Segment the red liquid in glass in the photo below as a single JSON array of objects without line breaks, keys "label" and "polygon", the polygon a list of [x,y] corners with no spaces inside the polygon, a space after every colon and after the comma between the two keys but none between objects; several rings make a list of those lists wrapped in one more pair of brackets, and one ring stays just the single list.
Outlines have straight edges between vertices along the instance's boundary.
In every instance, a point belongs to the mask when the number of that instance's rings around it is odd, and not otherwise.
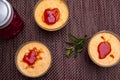
[{"label": "red liquid in glass", "polygon": [[14,12],[12,22],[6,27],[2,29],[0,29],[0,36],[5,39],[9,39],[12,38],[18,34],[22,29],[24,25],[24,24],[21,18],[18,13],[17,13],[15,9],[14,8]]}]

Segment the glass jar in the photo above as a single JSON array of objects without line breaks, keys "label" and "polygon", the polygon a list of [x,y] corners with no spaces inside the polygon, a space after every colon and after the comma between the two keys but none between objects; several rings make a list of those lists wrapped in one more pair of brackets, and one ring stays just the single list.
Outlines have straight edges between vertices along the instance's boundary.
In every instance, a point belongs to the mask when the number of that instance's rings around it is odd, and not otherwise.
[{"label": "glass jar", "polygon": [[11,5],[7,0],[1,0],[0,3],[1,10],[0,11],[0,37],[2,37],[4,39],[8,39],[12,38],[18,34],[22,29],[24,25],[24,24],[21,18],[17,12]]}]

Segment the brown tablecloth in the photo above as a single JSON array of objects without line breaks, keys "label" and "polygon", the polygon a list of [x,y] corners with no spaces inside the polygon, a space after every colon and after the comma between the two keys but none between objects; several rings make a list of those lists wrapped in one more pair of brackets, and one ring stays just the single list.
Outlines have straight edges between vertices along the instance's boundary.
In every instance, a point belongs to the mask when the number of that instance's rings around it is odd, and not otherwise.
[{"label": "brown tablecloth", "polygon": [[[73,56],[69,59],[65,57],[64,53],[65,53],[66,44],[63,42],[68,41],[69,41],[68,34],[70,33],[74,34],[79,37],[83,37],[86,33],[89,36],[91,36],[97,32],[103,30],[109,30],[114,32],[119,35],[120,35],[120,0],[65,0],[68,5],[70,13],[69,21],[68,22],[66,26],[62,29],[58,31],[54,32],[48,32],[43,30],[37,26],[34,20],[33,13],[34,7],[38,0],[10,0],[10,1],[22,18],[24,20],[25,24],[24,28],[20,33],[18,36],[13,39],[8,40],[4,40],[0,39],[0,80],[120,80],[120,63],[113,67],[107,68],[103,68],[96,65],[91,61],[88,55],[87,48],[87,44],[82,53],[80,53],[76,60],[75,58],[74,60]],[[20,45],[26,42],[31,41],[35,41],[33,40],[40,41],[48,46],[52,53],[53,63],[52,61],[52,66],[48,72],[42,77],[36,78],[34,79],[28,78],[24,76],[16,69],[15,62],[15,53]]]}]

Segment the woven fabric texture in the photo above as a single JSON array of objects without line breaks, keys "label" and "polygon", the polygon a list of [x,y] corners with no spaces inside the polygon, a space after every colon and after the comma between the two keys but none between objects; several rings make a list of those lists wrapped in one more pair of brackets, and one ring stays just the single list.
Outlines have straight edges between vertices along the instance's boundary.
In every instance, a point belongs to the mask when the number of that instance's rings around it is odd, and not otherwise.
[{"label": "woven fabric texture", "polygon": [[[87,36],[91,36],[93,35],[97,32],[103,30],[109,30],[114,32],[119,35],[120,35],[120,0],[65,0],[69,8],[70,15],[69,18],[68,22],[63,29],[60,30],[55,32],[48,32],[38,27],[34,20],[33,12],[35,4],[39,1],[37,0],[10,0],[10,1],[13,6],[17,11],[19,13],[23,20],[25,25],[23,30],[19,33],[19,35],[12,39],[8,40],[6,40],[0,39],[0,80],[120,80],[120,63],[113,67],[107,68],[103,68],[96,65],[91,61],[88,55],[87,49],[87,45],[88,41],[86,44],[83,52],[79,54],[79,56],[75,60],[72,55],[69,59],[64,55],[65,51],[65,49],[67,46],[64,42],[69,40],[68,34],[71,33],[79,37],[84,37],[85,34],[89,35]],[[48,46],[52,54],[52,66],[50,69],[44,76],[33,79],[23,76],[17,69],[15,65],[15,54],[20,45],[21,45],[26,42],[31,41],[35,41],[39,41],[43,43]]]}]

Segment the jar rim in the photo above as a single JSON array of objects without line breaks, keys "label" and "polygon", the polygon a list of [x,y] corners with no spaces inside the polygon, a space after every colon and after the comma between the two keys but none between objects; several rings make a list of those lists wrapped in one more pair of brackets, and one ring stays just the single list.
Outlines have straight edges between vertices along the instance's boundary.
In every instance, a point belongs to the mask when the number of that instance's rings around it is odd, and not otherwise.
[{"label": "jar rim", "polygon": [[1,10],[0,17],[1,15],[0,20],[0,29],[2,29],[6,27],[11,23],[13,16],[13,9],[10,3],[6,0],[1,0],[0,3]]}]

